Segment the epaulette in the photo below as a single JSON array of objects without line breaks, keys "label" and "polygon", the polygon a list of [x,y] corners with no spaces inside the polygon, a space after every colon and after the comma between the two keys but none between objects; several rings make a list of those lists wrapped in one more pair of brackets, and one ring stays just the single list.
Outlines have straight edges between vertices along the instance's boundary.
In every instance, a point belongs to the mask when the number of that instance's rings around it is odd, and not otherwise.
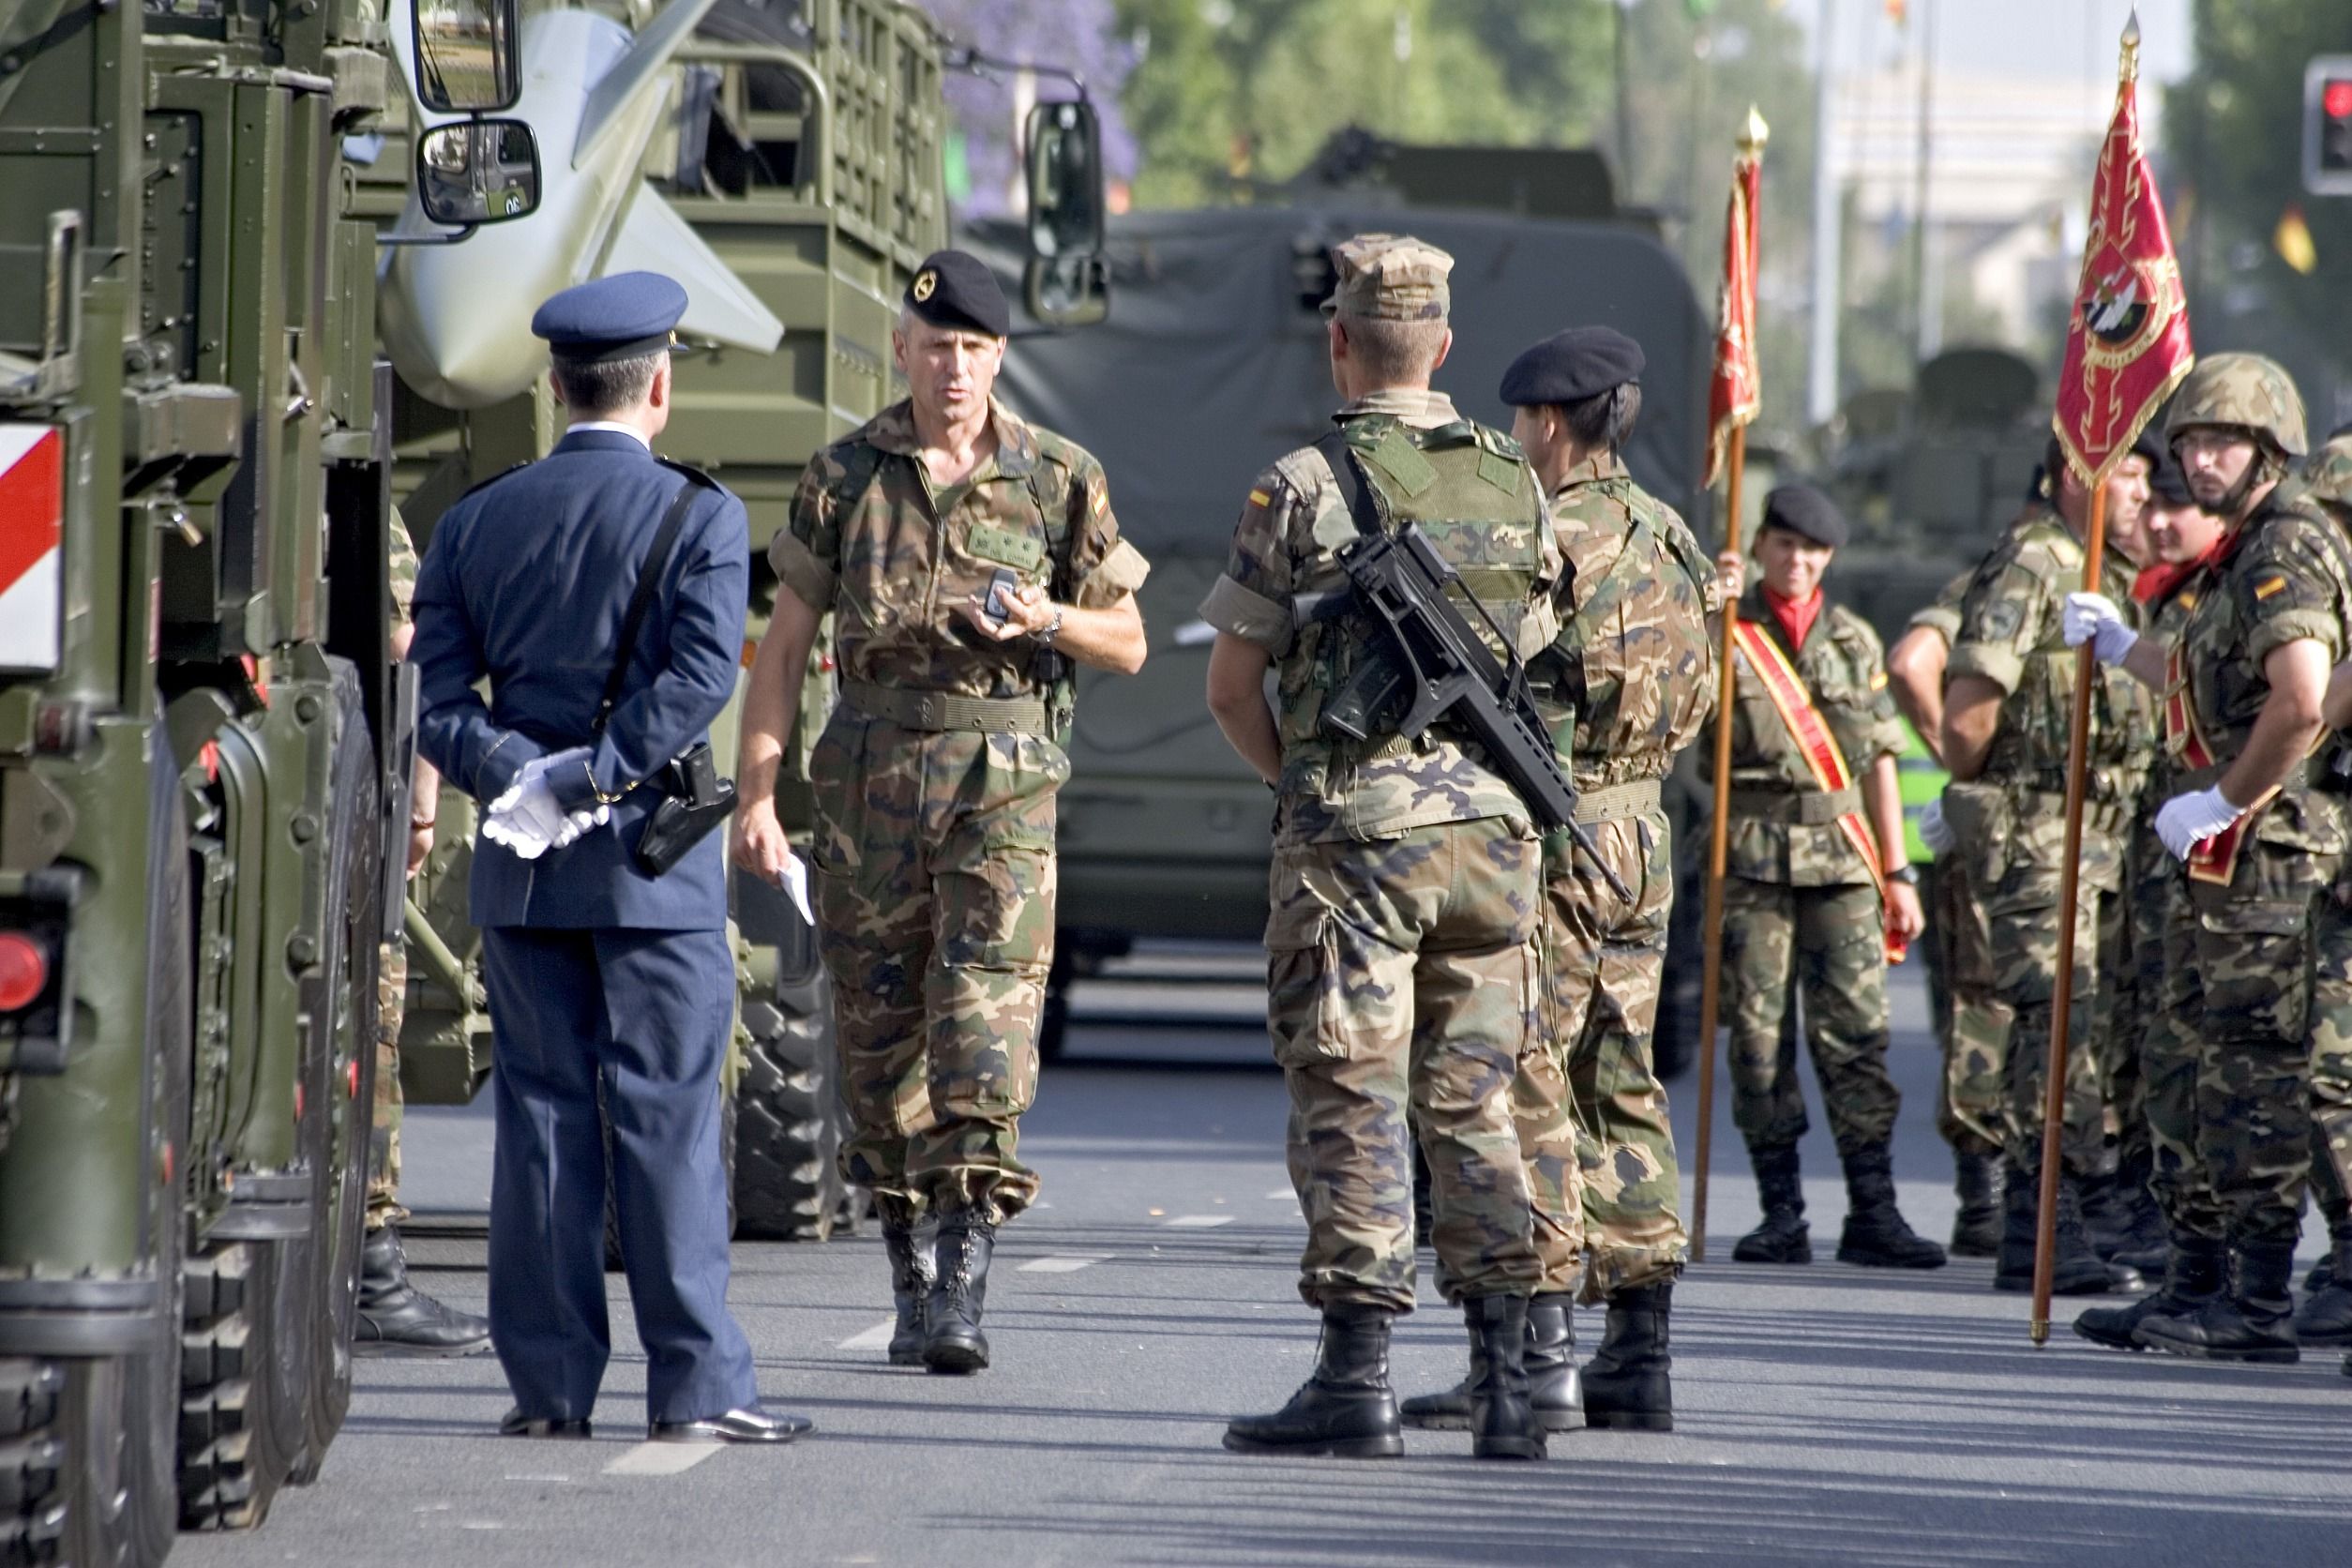
[{"label": "epaulette", "polygon": [[528,460],[511,465],[507,468],[473,485],[458,498],[459,502],[467,499],[521,470],[531,465]]},{"label": "epaulette", "polygon": [[656,461],[665,467],[683,475],[691,482],[706,490],[716,490],[721,488],[717,480],[701,469],[679,460],[656,454]]}]

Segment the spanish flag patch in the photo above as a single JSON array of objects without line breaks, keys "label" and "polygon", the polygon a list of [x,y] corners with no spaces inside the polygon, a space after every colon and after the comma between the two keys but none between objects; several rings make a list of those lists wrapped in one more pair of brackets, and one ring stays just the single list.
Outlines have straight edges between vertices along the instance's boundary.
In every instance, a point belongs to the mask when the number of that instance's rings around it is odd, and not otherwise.
[{"label": "spanish flag patch", "polygon": [[1883,671],[1873,672],[1870,683],[1870,690],[1876,691],[1885,688],[1889,683],[1889,676]]},{"label": "spanish flag patch", "polygon": [[2286,580],[2284,575],[2274,575],[2256,583],[2254,590],[2256,600],[2265,600],[2286,588]]},{"label": "spanish flag patch", "polygon": [[1270,505],[1273,498],[1267,490],[1255,489],[1249,492],[1249,504],[1262,508]]}]

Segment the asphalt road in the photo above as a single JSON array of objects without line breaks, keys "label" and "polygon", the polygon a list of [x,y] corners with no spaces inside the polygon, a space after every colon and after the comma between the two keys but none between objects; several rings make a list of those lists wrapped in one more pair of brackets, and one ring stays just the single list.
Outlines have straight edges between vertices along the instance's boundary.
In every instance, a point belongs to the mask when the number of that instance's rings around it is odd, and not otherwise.
[{"label": "asphalt road", "polygon": [[[508,1399],[495,1360],[363,1363],[351,1416],[316,1486],[285,1494],[259,1533],[183,1540],[173,1562],[195,1568],[284,1562],[352,1568],[493,1565],[1190,1564],[1805,1563],[2341,1564],[2352,1560],[2352,1385],[2329,1352],[2292,1368],[2233,1369],[2096,1350],[2059,1330],[2043,1351],[2028,1346],[2023,1301],[1992,1293],[1985,1261],[1898,1277],[1828,1262],[1844,1203],[1825,1127],[1807,1141],[1809,1199],[1823,1262],[1799,1270],[1712,1263],[1694,1268],[1676,1294],[1676,1433],[1560,1435],[1542,1466],[1471,1462],[1464,1435],[1415,1434],[1403,1462],[1289,1461],[1229,1455],[1218,1443],[1228,1415],[1277,1406],[1308,1370],[1316,1326],[1292,1289],[1302,1228],[1281,1163],[1285,1100],[1244,993],[1108,985],[1083,1000],[1071,1061],[1049,1070],[1023,1147],[1045,1176],[1046,1203],[1005,1234],[989,1300],[996,1368],[968,1380],[886,1366],[876,1333],[888,1315],[884,1265],[872,1237],[816,1246],[738,1244],[732,1293],[771,1403],[812,1414],[818,1432],[787,1450],[641,1447],[643,1376],[614,1278],[616,1349],[591,1443],[528,1443],[490,1435]],[[1906,1209],[1922,1232],[1948,1232],[1950,1163],[1933,1130],[1933,1061],[1915,976],[1898,989],[1896,1069],[1905,1095],[1897,1160]],[[411,1202],[432,1211],[480,1209],[488,1187],[488,1120],[482,1111],[415,1111],[406,1150]],[[1461,1328],[1424,1282],[1425,1309],[1400,1324],[1393,1361],[1405,1392],[1450,1384],[1462,1365]],[[1711,1241],[1719,1260],[1757,1213],[1726,1099],[1719,1103]],[[477,1311],[485,1301],[481,1241],[450,1235],[411,1244],[423,1282]],[[1686,1168],[1694,1155],[1695,1088],[1674,1086]],[[1601,1319],[1584,1312],[1576,1332],[1589,1350]]]}]

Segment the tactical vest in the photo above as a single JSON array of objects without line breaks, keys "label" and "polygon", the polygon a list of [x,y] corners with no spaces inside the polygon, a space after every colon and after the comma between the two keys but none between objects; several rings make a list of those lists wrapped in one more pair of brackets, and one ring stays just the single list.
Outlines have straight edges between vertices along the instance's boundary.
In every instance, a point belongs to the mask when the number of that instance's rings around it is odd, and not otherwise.
[{"label": "tactical vest", "polygon": [[[1316,447],[1351,504],[1340,535],[1319,523],[1317,542],[1334,555],[1368,526],[1392,534],[1416,524],[1436,551],[1460,575],[1464,614],[1500,657],[1509,658],[1544,570],[1541,543],[1545,522],[1537,485],[1517,445],[1503,434],[1465,420],[1424,430],[1383,414],[1351,418]],[[1288,763],[1304,764],[1327,791],[1343,787],[1346,767],[1406,754],[1415,746],[1394,734],[1355,743],[1325,732],[1322,709],[1367,660],[1388,656],[1387,635],[1355,606],[1353,593],[1334,563],[1326,575],[1336,583],[1302,609],[1298,643],[1285,660],[1280,686],[1282,736]]]},{"label": "tactical vest", "polygon": [[[1057,596],[1066,599],[1075,588],[1068,580],[1073,532],[1069,524],[1068,487],[1058,496],[1049,495],[1045,475],[1048,465],[1041,452],[1024,477],[1025,487],[1044,523]],[[1068,656],[1051,649],[1038,649],[1030,678],[1045,697],[1049,738],[1066,748],[1074,727],[1076,664]],[[840,449],[839,471],[828,490],[837,519],[849,516],[862,502],[888,454],[867,441],[853,441]],[[966,699],[966,705],[988,702],[988,699]]]},{"label": "tactical vest", "polygon": [[[2006,724],[1998,729],[1983,766],[1984,777],[2008,786],[2041,792],[2062,792],[2065,788],[2065,749],[2077,660],[2076,650],[2054,643],[2028,654],[2019,690],[2011,699],[2031,694],[2046,718],[2056,719],[2056,730],[2029,736]],[[2089,797],[2097,802],[2117,800],[2136,793],[2140,776],[2154,754],[2156,735],[2152,706],[2139,684],[2118,666],[2102,666],[2093,686]],[[2073,558],[2071,587],[2078,583],[2084,548],[2056,514],[2046,514],[2026,524],[2021,537],[2043,546],[2060,562]]]}]

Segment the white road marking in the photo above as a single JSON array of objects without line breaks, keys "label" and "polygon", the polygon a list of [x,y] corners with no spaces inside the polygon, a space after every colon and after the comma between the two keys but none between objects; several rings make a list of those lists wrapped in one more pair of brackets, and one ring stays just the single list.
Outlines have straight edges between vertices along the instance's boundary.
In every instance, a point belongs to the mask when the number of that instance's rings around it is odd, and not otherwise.
[{"label": "white road marking", "polygon": [[1266,1200],[1296,1202],[1298,1197],[1293,1189],[1288,1187],[1270,1191],[1265,1194]]},{"label": "white road marking", "polygon": [[1205,1229],[1230,1224],[1236,1216],[1226,1214],[1187,1214],[1176,1216],[1167,1222],[1169,1228]]},{"label": "white road marking", "polygon": [[896,1329],[896,1321],[892,1319],[840,1341],[836,1349],[846,1350],[878,1349],[886,1348]]},{"label": "white road marking", "polygon": [[622,1476],[665,1476],[678,1474],[702,1462],[726,1445],[719,1442],[660,1442],[648,1441],[634,1446],[606,1465],[602,1474]]},{"label": "white road marking", "polygon": [[1106,1260],[1108,1255],[1066,1256],[1050,1256],[1033,1259],[1018,1266],[1017,1272],[1049,1274],[1064,1274],[1075,1273],[1099,1261]]}]

